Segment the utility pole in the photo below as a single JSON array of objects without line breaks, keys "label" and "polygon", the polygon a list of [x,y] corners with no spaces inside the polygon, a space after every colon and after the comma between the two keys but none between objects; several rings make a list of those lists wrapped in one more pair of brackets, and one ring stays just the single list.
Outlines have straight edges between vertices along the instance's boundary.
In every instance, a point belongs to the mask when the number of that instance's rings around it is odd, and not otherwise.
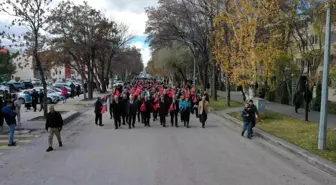
[{"label": "utility pole", "polygon": [[330,48],[330,42],[331,22],[331,8],[329,3],[328,2],[326,9],[327,7],[326,18],[325,38],[324,53],[324,62],[323,69],[322,90],[321,106],[320,117],[319,127],[318,144],[318,149],[323,150],[327,149],[326,148],[327,125],[328,115],[328,84],[329,68]]},{"label": "utility pole", "polygon": [[307,61],[307,77],[306,82],[305,97],[305,104],[306,102],[305,107],[305,121],[308,121],[308,114],[309,104],[308,102],[309,98],[308,94],[309,88],[309,74],[310,68],[309,61]]}]

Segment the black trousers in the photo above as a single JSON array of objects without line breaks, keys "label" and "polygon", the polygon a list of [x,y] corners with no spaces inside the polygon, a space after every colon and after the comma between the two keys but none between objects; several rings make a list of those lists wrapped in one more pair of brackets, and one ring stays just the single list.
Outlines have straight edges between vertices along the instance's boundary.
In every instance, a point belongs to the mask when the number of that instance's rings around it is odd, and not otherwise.
[{"label": "black trousers", "polygon": [[148,112],[143,112],[142,115],[144,122],[145,126],[150,126],[150,113]]},{"label": "black trousers", "polygon": [[122,117],[122,124],[125,125],[127,120],[128,120],[128,115],[127,114],[123,114]]},{"label": "black trousers", "polygon": [[132,125],[133,128],[135,126],[136,114],[137,113],[133,113],[128,116],[128,121],[129,127],[130,129]]},{"label": "black trousers", "polygon": [[73,90],[71,90],[71,98],[74,98],[75,94],[75,91]]},{"label": "black trousers", "polygon": [[206,126],[205,125],[205,123],[207,119],[207,114],[203,113],[200,115],[200,122],[202,123],[202,127]]},{"label": "black trousers", "polygon": [[299,104],[295,104],[295,112],[298,113],[298,109],[299,109],[301,105]]},{"label": "black trousers", "polygon": [[97,125],[99,121],[99,125],[102,125],[102,114],[100,113],[95,113],[95,124]]},{"label": "black trousers", "polygon": [[110,116],[111,120],[113,116],[113,110],[112,105],[111,103],[109,108]]},{"label": "black trousers", "polygon": [[119,115],[115,115],[114,113],[114,118],[113,116],[114,120],[115,127],[117,130],[117,128],[121,127],[121,116]]},{"label": "black trousers", "polygon": [[159,115],[160,117],[160,121],[161,125],[165,127],[166,121],[166,114],[161,114]]},{"label": "black trousers", "polygon": [[137,113],[137,117],[139,123],[141,120],[141,112],[139,111]]},{"label": "black trousers", "polygon": [[153,121],[157,120],[158,112],[158,110],[155,110],[153,113]]},{"label": "black trousers", "polygon": [[178,126],[178,112],[172,111],[170,112],[171,120],[171,125],[174,126],[174,124],[177,128]]},{"label": "black trousers", "polygon": [[32,100],[32,106],[34,110],[35,113],[37,109],[37,100]]},{"label": "black trousers", "polygon": [[42,111],[44,107],[44,105],[43,101],[40,101],[40,111]]}]

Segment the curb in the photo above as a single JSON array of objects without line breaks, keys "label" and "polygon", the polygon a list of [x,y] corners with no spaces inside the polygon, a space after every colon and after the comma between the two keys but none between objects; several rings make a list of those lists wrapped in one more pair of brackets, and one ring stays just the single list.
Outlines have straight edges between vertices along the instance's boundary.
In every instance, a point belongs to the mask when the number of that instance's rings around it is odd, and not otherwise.
[{"label": "curb", "polygon": [[[310,164],[322,170],[331,175],[336,177],[336,163],[333,162],[325,159],[313,153],[301,148],[282,139],[274,136],[257,128],[254,128],[254,131],[255,135],[268,142],[274,145],[279,146],[284,149],[300,157],[305,161]],[[216,115],[228,120],[233,123],[241,127],[242,125],[241,121],[227,114],[219,114],[217,111],[212,112]]]},{"label": "curb", "polygon": [[76,111],[75,110],[72,114],[68,113],[71,114],[67,117],[63,119],[64,125],[68,124],[70,122],[76,118],[80,115],[80,113]]}]

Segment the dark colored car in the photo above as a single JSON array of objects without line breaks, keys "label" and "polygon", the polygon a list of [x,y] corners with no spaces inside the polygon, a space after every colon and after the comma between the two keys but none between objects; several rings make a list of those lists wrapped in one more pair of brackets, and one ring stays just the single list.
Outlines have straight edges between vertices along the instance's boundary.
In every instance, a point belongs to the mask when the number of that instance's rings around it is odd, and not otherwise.
[{"label": "dark colored car", "polygon": [[33,89],[34,87],[34,85],[30,82],[21,82],[24,84],[24,88],[27,89]]}]

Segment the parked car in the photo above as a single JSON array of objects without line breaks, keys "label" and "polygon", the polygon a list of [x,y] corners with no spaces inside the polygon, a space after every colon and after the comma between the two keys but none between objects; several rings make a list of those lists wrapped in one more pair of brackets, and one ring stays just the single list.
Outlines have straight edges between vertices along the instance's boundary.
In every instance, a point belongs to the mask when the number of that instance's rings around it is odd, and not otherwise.
[{"label": "parked car", "polygon": [[[59,97],[54,94],[51,93],[50,95],[48,92],[47,97],[47,103],[50,104],[56,103],[60,101]],[[18,99],[20,100],[23,105],[25,102],[25,98],[24,100],[25,95],[25,91],[26,92],[32,93],[33,89],[28,89],[24,90],[18,93],[17,94]],[[39,101],[38,103],[40,103]]]},{"label": "parked car", "polygon": [[24,89],[33,89],[34,87],[35,86],[31,83],[33,82],[26,81],[21,82],[24,84]]},{"label": "parked car", "polygon": [[11,84],[18,90],[22,90],[25,89],[25,85],[23,83],[19,82],[7,82],[8,85]]},{"label": "parked car", "polygon": [[[52,90],[60,94],[61,94],[62,89],[60,88],[54,87],[50,87]],[[67,98],[69,98],[71,94],[71,93],[69,90],[68,93]]]},{"label": "parked car", "polygon": [[39,79],[33,78],[31,82],[32,82],[33,85],[38,85],[42,84],[41,80]]},{"label": "parked car", "polygon": [[125,84],[121,81],[115,81],[115,84],[114,82],[113,87],[119,86],[119,85],[123,86]]}]

